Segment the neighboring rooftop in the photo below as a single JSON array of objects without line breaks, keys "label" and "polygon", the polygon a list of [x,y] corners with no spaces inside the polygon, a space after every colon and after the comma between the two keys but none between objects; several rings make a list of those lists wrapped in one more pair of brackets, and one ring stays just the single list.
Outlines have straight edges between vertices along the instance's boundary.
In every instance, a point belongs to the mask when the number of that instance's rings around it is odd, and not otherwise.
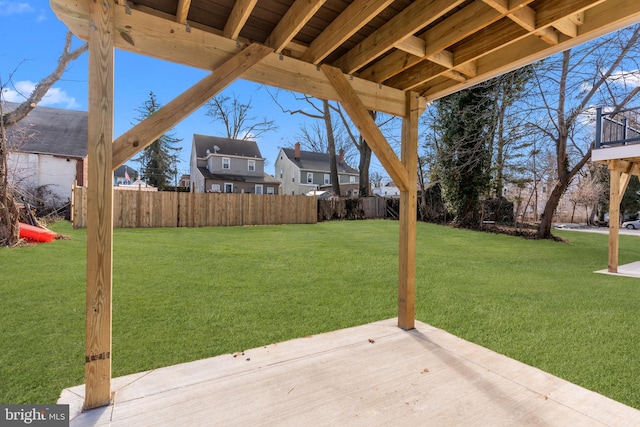
[{"label": "neighboring rooftop", "polygon": [[[283,148],[285,155],[298,167],[303,170],[318,171],[328,171],[330,166],[330,154],[299,150],[300,156],[296,158],[296,150],[292,148]],[[358,174],[358,170],[353,168],[342,161],[337,162],[338,173],[347,174]],[[339,155],[335,157],[339,159]]]},{"label": "neighboring rooftop", "polygon": [[[10,148],[23,152],[54,155],[79,158],[87,157],[88,121],[88,113],[84,111],[70,110],[36,106],[27,116],[14,125],[7,128],[7,137]],[[18,107],[19,103],[3,102],[3,111],[11,111]]]},{"label": "neighboring rooftop", "polygon": [[260,151],[256,142],[248,140],[240,140],[203,135],[198,134],[194,134],[193,139],[196,152],[196,157],[200,158],[204,158],[213,153],[223,155],[238,156],[254,158],[262,158]]}]

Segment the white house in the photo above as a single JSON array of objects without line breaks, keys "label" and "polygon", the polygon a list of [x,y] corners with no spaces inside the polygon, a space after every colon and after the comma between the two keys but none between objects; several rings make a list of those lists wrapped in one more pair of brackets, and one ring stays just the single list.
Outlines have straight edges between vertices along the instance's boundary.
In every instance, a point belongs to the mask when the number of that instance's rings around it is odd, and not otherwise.
[{"label": "white house", "polygon": [[[281,147],[275,165],[276,177],[280,182],[282,194],[293,195],[306,194],[314,190],[323,190],[330,191],[332,187],[330,171],[330,154],[300,150],[300,143],[296,143],[294,149]],[[344,158],[344,153],[342,149],[337,159],[338,178],[342,196],[357,196],[359,189],[359,172],[345,163]]]},{"label": "white house", "polygon": [[[22,120],[7,129],[7,141],[10,151],[8,157],[9,178],[13,184],[30,192],[43,187],[53,200],[48,201],[56,205],[70,200],[72,185],[85,186],[87,179],[87,161],[88,113],[83,111],[66,110],[46,107],[36,107]],[[20,104],[4,102],[3,111],[9,111],[14,109]]]},{"label": "white house", "polygon": [[400,197],[400,191],[396,185],[392,181],[387,183],[380,183],[380,185],[373,188],[373,194],[378,196],[385,197]]}]

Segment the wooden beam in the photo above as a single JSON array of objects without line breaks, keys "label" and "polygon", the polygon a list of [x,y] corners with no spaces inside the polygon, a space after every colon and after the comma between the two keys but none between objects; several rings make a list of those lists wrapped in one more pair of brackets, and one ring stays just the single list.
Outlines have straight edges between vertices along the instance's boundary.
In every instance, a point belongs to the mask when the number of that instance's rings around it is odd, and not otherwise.
[{"label": "wooden beam", "polygon": [[317,64],[376,16],[394,0],[355,0],[335,19],[314,40],[310,45],[308,50],[301,56],[301,60]]},{"label": "wooden beam", "polygon": [[511,20],[524,28],[528,31],[534,31],[536,27],[535,26],[536,15],[535,10],[523,4],[517,9],[511,11],[507,0],[481,0],[486,4],[492,7],[502,14],[507,16]]},{"label": "wooden beam", "polygon": [[408,187],[400,193],[400,227],[399,260],[398,307],[398,326],[405,330],[414,329],[415,311],[416,264],[417,188],[418,133],[418,119],[421,112],[419,108],[419,96],[414,92],[407,92],[407,114],[403,117],[402,130],[401,153],[402,163],[408,174]]},{"label": "wooden beam", "polygon": [[463,0],[417,0],[402,11],[336,61],[333,65],[341,69],[349,75],[379,57],[401,42],[421,29],[426,27],[437,19],[464,2]]},{"label": "wooden beam", "polygon": [[271,48],[256,44],[252,44],[231,58],[219,67],[211,74],[200,81],[131,129],[122,135],[114,142],[112,166],[114,170],[123,164],[130,158],[150,144],[181,121],[187,116],[196,110],[238,78],[247,70],[262,60],[269,54],[273,52]]},{"label": "wooden beam", "polygon": [[85,393],[84,408],[89,409],[107,405],[111,402],[112,310],[112,260],[113,218],[113,176],[111,164],[114,121],[113,116],[114,75],[113,12],[115,5],[113,0],[105,0],[97,2],[90,2],[90,15],[93,26],[89,36],[89,94],[88,139],[87,250],[86,275],[86,331],[85,354]]},{"label": "wooden beam", "polygon": [[427,61],[418,64],[410,68],[401,74],[393,77],[388,80],[386,83],[402,90],[411,90],[424,84],[424,82],[442,74],[443,72],[447,71],[447,68],[432,62]]},{"label": "wooden beam", "polygon": [[321,66],[321,70],[325,73],[336,90],[340,95],[340,101],[343,107],[380,162],[400,190],[407,190],[409,185],[409,179],[406,168],[400,161],[371,117],[367,109],[351,86],[347,77],[338,69],[325,64]]},{"label": "wooden beam", "polygon": [[300,30],[317,11],[324,4],[326,0],[296,0],[288,9],[286,13],[266,40],[265,45],[272,47],[276,53],[280,53],[295,36]]},{"label": "wooden beam", "polygon": [[537,12],[536,15],[536,24],[537,28],[541,28],[549,26],[567,17],[574,16],[597,5],[600,5],[607,2],[604,0],[565,0],[561,1],[553,0],[539,0],[535,3]]},{"label": "wooden beam", "polygon": [[412,36],[405,39],[395,44],[393,47],[399,50],[421,58],[425,56],[426,49],[426,45],[425,41],[421,38]]},{"label": "wooden beam", "polygon": [[[241,49],[236,41],[199,29],[195,25],[191,25],[191,32],[186,32],[183,25],[149,14],[137,11],[129,16],[123,6],[115,6],[115,32],[123,36],[116,35],[114,40],[116,48],[206,70],[212,70],[233,56]],[[315,65],[289,57],[282,58],[279,54],[273,53],[245,73],[242,78],[248,80],[310,95],[321,99],[338,100],[338,95],[324,74]],[[405,96],[403,91],[354,77],[352,86],[368,109],[383,112],[397,116],[403,116],[405,107]],[[88,14],[88,2],[72,0],[50,0],[51,8],[80,39],[87,39],[90,26]]]},{"label": "wooden beam", "polygon": [[618,267],[619,235],[619,224],[621,194],[620,190],[621,176],[622,174],[618,168],[615,160],[609,161],[610,177],[610,195],[609,218],[608,260],[608,272],[617,273]]},{"label": "wooden beam", "polygon": [[[358,74],[360,77],[382,82],[425,60],[460,41],[505,16],[479,0],[468,5],[464,9],[445,19],[426,31],[420,38],[424,39],[426,46],[424,56],[420,57],[397,51],[390,53],[372,65],[366,68]],[[531,2],[533,0],[520,0],[511,5],[507,12],[512,12],[523,5]]]},{"label": "wooden beam", "polygon": [[578,34],[578,26],[573,20],[568,17],[568,18],[558,21],[554,23],[553,27],[563,34],[569,37],[576,37]]},{"label": "wooden beam", "polygon": [[185,24],[187,21],[188,14],[191,4],[191,0],[179,0],[176,13],[176,22],[177,22],[181,24]]},{"label": "wooden beam", "polygon": [[223,30],[223,36],[230,39],[235,40],[239,37],[239,34],[251,14],[257,3],[257,0],[237,0],[227,21]]},{"label": "wooden beam", "polygon": [[[619,3],[605,2],[585,11],[582,15],[584,22],[577,37],[566,40],[561,44],[551,47],[534,34],[506,43],[486,54],[476,55],[477,77],[470,78],[464,83],[459,84],[450,80],[445,83],[429,84],[414,88],[429,101],[434,100],[479,83],[488,79],[505,73],[588,41],[633,24],[640,21],[640,2],[631,2]],[[454,55],[455,59],[460,59],[459,55]],[[472,53],[469,57],[473,57]]]}]

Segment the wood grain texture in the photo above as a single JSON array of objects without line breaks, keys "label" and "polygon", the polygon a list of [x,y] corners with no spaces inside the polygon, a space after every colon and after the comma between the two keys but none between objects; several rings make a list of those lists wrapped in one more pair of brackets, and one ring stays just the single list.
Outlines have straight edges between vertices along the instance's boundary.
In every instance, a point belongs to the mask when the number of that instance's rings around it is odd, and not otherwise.
[{"label": "wood grain texture", "polygon": [[89,39],[89,90],[87,230],[86,325],[85,381],[86,387],[85,408],[94,408],[110,404],[111,398],[112,300],[113,176],[111,164],[113,133],[114,56],[113,41],[113,16],[114,4],[113,0],[91,2],[91,17],[94,24]]},{"label": "wood grain texture", "polygon": [[400,195],[400,223],[398,301],[398,326],[406,330],[413,329],[415,320],[416,265],[416,232],[417,210],[417,174],[418,152],[418,140],[419,96],[413,92],[407,92],[407,111],[402,123],[401,161],[407,172],[408,178],[408,187]]}]

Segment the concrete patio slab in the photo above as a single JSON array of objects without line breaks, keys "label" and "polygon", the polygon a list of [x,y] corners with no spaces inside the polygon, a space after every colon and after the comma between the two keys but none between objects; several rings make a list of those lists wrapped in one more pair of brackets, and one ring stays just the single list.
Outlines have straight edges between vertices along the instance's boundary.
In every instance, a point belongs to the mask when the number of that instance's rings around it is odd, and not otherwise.
[{"label": "concrete patio slab", "polygon": [[612,275],[619,276],[640,278],[640,261],[636,262],[618,266],[617,273],[609,272],[608,269],[604,269],[595,271],[597,273]]},{"label": "concrete patio slab", "polygon": [[224,355],[113,379],[114,401],[112,406],[81,412],[85,386],[77,386],[63,391],[58,403],[71,405],[71,426],[203,426],[222,425],[278,426],[325,425],[373,426],[409,425],[450,426],[504,426],[525,425],[548,426],[621,426],[640,425],[640,411],[418,321],[415,330],[405,331],[396,327],[396,318],[257,348],[233,355]]}]

